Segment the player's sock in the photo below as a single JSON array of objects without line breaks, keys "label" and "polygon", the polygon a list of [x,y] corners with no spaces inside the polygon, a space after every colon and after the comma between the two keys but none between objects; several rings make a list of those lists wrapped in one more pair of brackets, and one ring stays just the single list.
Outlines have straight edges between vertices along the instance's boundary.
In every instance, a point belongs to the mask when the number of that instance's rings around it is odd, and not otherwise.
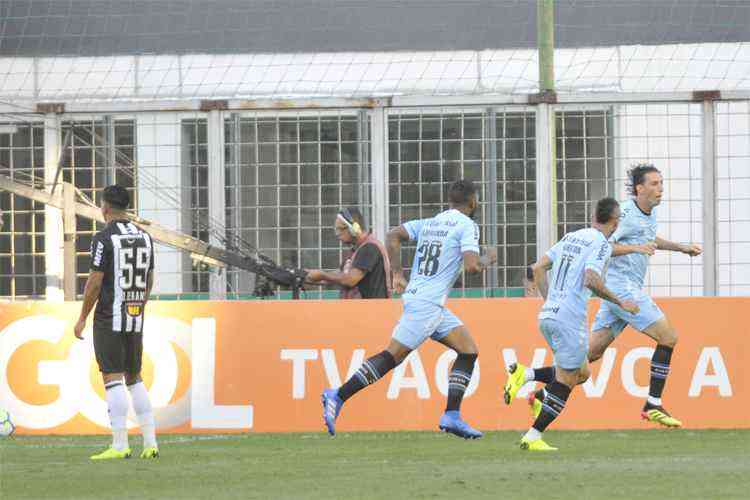
[{"label": "player's sock", "polygon": [[652,357],[651,366],[651,374],[648,399],[646,403],[655,406],[661,406],[661,397],[670,369],[670,364],[673,348],[663,345],[657,345]]},{"label": "player's sock", "polygon": [[449,377],[449,384],[446,411],[459,411],[462,400],[467,387],[471,379],[475,364],[478,354],[474,353],[473,354],[459,353],[452,367]]},{"label": "player's sock", "polygon": [[144,448],[157,447],[155,431],[155,421],[148,393],[143,382],[138,382],[128,386],[129,391],[132,399],[133,407],[137,416],[143,438],[143,442]]},{"label": "player's sock", "polygon": [[569,387],[556,380],[546,386],[543,399],[541,400],[542,404],[542,408],[541,412],[535,421],[532,427],[541,433],[548,427],[563,410],[571,391]]},{"label": "player's sock", "polygon": [[545,388],[543,387],[535,392],[535,398],[540,402],[544,400],[545,394]]},{"label": "player's sock", "polygon": [[342,401],[346,401],[356,393],[365,387],[374,383],[381,378],[396,366],[395,360],[392,354],[386,350],[378,354],[367,359],[353,376],[339,389],[338,394]]},{"label": "player's sock", "polygon": [[113,442],[112,447],[120,452],[128,448],[127,421],[128,399],[122,381],[114,381],[105,384],[106,395],[113,436]]},{"label": "player's sock", "polygon": [[555,380],[555,366],[549,366],[547,367],[537,368],[532,371],[531,378],[527,381],[535,381],[542,382],[548,384]]}]

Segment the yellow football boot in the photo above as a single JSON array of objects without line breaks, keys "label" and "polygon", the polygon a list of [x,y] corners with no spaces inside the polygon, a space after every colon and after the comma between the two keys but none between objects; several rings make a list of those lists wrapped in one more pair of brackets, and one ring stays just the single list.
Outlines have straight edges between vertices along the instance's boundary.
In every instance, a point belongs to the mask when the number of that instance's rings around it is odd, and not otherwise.
[{"label": "yellow football boot", "polygon": [[541,439],[542,438],[531,441],[523,437],[520,442],[520,449],[526,451],[556,451],[559,449],[549,445]]},{"label": "yellow football boot", "polygon": [[98,460],[121,459],[129,459],[132,455],[130,447],[120,451],[119,451],[112,447],[99,454],[93,455],[89,458],[92,460]]},{"label": "yellow football boot", "polygon": [[661,406],[651,406],[649,407],[644,407],[641,416],[642,419],[662,425],[668,428],[677,428],[682,427],[682,422],[679,420],[673,417]]},{"label": "yellow football boot", "polygon": [[509,405],[515,397],[518,392],[526,383],[525,376],[526,367],[519,363],[514,363],[509,366],[507,379],[504,388],[504,400],[506,405]]}]

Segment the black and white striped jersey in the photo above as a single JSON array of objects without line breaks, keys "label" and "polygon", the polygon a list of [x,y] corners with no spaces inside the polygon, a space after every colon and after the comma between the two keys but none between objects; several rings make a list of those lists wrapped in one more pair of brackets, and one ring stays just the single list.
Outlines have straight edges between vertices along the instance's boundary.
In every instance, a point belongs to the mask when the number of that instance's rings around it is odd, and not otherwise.
[{"label": "black and white striped jersey", "polygon": [[94,328],[100,330],[110,330],[117,333],[142,333],[144,306],[146,298],[148,276],[154,269],[154,255],[151,237],[128,220],[114,220],[92,238],[90,271],[100,271],[104,273],[102,287],[94,315]]}]

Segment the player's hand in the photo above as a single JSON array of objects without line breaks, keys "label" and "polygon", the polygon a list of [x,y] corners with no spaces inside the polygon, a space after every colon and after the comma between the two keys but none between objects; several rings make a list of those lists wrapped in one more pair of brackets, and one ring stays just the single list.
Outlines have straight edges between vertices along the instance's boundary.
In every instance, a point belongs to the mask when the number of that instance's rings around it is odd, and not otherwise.
[{"label": "player's hand", "polygon": [[621,308],[628,312],[632,314],[636,314],[638,313],[640,309],[638,305],[631,301],[627,300],[622,302]]},{"label": "player's hand", "polygon": [[86,322],[85,320],[81,320],[79,319],[76,323],[74,327],[74,333],[77,338],[81,340],[83,340],[83,331],[85,327]]},{"label": "player's hand", "polygon": [[305,269],[306,274],[306,281],[313,282],[318,282],[322,280],[322,271],[320,270],[311,270]]},{"label": "player's hand", "polygon": [[702,249],[700,245],[694,244],[688,244],[686,245],[682,245],[682,253],[688,254],[692,257],[698,256],[702,253]]},{"label": "player's hand", "polygon": [[654,255],[657,249],[657,245],[655,241],[651,241],[637,246],[637,252],[642,254],[651,256]]},{"label": "player's hand", "polygon": [[401,272],[392,272],[392,292],[395,293],[402,294],[405,290],[408,283],[407,281]]},{"label": "player's hand", "polygon": [[497,262],[497,248],[493,246],[494,247],[488,247],[485,251],[485,255],[487,259],[489,265],[493,264]]}]

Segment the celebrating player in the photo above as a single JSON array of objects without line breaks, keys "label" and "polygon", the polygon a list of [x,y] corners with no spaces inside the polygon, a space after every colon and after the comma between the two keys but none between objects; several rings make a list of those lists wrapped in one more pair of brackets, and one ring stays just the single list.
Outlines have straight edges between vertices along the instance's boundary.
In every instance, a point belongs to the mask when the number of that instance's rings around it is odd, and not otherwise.
[{"label": "celebrating player", "polygon": [[127,219],[125,212],[130,202],[129,194],[124,187],[113,185],[104,189],[101,210],[106,222],[105,228],[96,234],[92,240],[90,273],[85,288],[82,309],[74,330],[76,336],[81,340],[87,317],[95,303],[93,338],[96,358],[103,378],[113,437],[112,447],[90,458],[94,460],[130,458],[131,452],[128,444],[127,423],[128,400],[123,383],[127,384],[143,437],[144,448],[140,458],[157,458],[159,453],[155,435],[155,422],[149,397],[141,378],[143,341],[142,334],[144,311],[153,283],[154,257],[151,237]]},{"label": "celebrating player", "polygon": [[[620,214],[619,204],[613,198],[605,198],[597,201],[592,227],[568,233],[532,266],[535,286],[546,300],[538,317],[541,331],[553,351],[556,367],[541,397],[540,410],[532,426],[520,441],[521,450],[548,451],[558,449],[548,445],[542,438],[542,434],[546,429],[563,410],[572,389],[581,379],[588,379],[589,372],[586,360],[589,339],[586,321],[587,303],[592,293],[630,313],[638,313],[638,306],[630,300],[621,300],[605,287],[602,274],[613,249],[607,240],[617,227]],[[510,367],[510,376],[505,388],[505,401],[509,404],[517,392],[526,382],[534,379],[533,371],[519,364]],[[547,282],[547,270],[552,269],[550,283]]]},{"label": "celebrating player", "polygon": [[[623,203],[621,221],[617,230],[612,236],[613,258],[606,276],[608,285],[619,295],[638,304],[641,312],[633,314],[613,304],[603,302],[596,316],[592,330],[589,355],[589,362],[597,361],[620,332],[628,325],[654,339],[657,344],[651,363],[649,393],[640,415],[643,419],[669,427],[679,427],[683,424],[663,409],[661,396],[669,373],[672,353],[677,341],[677,334],[660,309],[643,289],[646,270],[649,258],[657,249],[682,252],[691,256],[701,255],[702,250],[699,245],[675,243],[658,237],[655,207],[660,204],[663,191],[663,179],[659,170],[651,164],[641,164],[633,167],[628,173],[629,185],[633,198]],[[544,381],[554,376],[554,366],[525,372],[522,368],[515,376],[516,382],[523,378]],[[529,397],[533,412],[538,412],[538,393]],[[509,389],[514,397],[517,390],[510,380],[506,390],[506,402]],[[586,382],[584,377],[579,383]]]},{"label": "celebrating player", "polygon": [[[462,180],[454,183],[449,191],[450,208],[432,218],[409,221],[389,232],[387,242],[393,274],[393,286],[396,292],[403,293],[404,312],[393,332],[392,339],[386,349],[366,360],[356,373],[340,389],[326,389],[322,395],[324,421],[330,434],[335,436],[335,422],[344,403],[357,392],[374,383],[403,361],[412,350],[416,349],[429,337],[455,350],[458,354],[449,376],[449,386],[446,410],[439,422],[439,429],[467,439],[481,438],[482,433],[469,426],[460,416],[460,405],[472,375],[478,351],[469,331],[457,317],[445,307],[446,298],[463,266],[466,272],[479,273],[496,260],[496,249],[489,249],[481,258],[479,252],[479,228],[471,219],[478,205],[475,185],[470,181]],[[401,242],[417,239],[417,253],[414,259],[408,284],[403,276],[400,253]]]}]

